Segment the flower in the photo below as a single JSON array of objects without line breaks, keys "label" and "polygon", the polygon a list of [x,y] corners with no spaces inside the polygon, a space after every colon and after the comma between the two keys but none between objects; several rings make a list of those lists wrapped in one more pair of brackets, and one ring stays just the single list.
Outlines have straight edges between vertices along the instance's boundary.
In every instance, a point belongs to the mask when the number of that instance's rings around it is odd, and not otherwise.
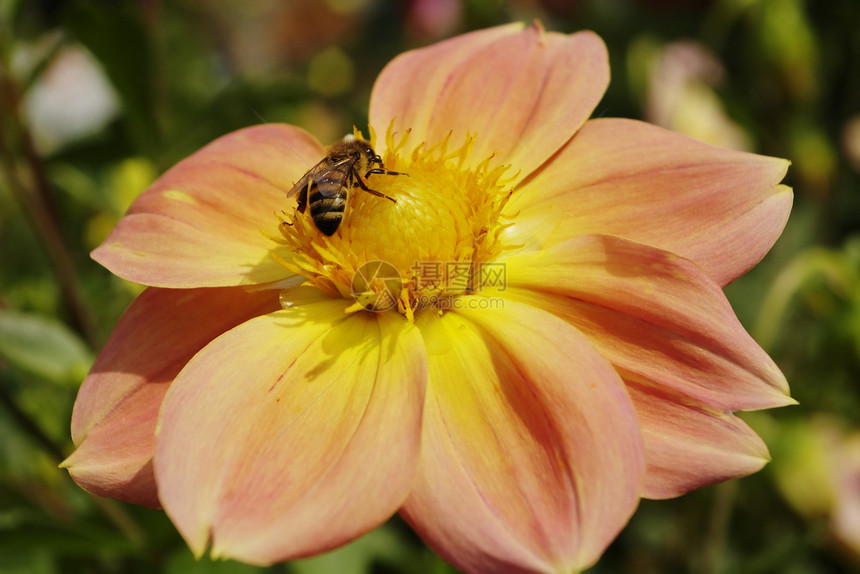
[{"label": "flower", "polygon": [[124,315],[80,390],[71,425],[77,451],[64,463],[78,483],[91,492],[164,508],[193,551],[262,564],[324,552],[365,533],[398,512],[439,555],[466,572],[568,572],[592,565],[633,514],[640,497],[663,498],[760,469],[769,456],[763,442],[732,412],[791,404],[784,376],[739,324],[720,288],[756,264],[780,234],[791,207],[792,192],[781,184],[788,162],[714,147],[644,123],[619,119],[588,119],[610,79],[606,49],[596,34],[549,34],[537,26],[508,25],[463,35],[395,58],[376,81],[370,106],[371,139],[386,169],[408,175],[369,174],[367,186],[390,200],[354,187],[340,228],[328,238],[284,195],[326,151],[314,138],[296,127],[263,125],[228,134],[181,162],[141,195],[93,257],[119,276],[149,286]]}]

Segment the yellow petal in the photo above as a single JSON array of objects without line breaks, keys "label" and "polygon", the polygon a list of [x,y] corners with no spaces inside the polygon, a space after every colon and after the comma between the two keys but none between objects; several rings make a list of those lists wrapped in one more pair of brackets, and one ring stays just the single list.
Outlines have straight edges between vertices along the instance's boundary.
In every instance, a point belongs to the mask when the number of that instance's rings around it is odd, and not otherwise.
[{"label": "yellow petal", "polygon": [[637,505],[643,466],[640,436],[631,402],[617,374],[588,344],[584,337],[564,322],[531,306],[506,301],[504,309],[451,312],[441,317],[433,313],[421,313],[417,321],[428,348],[430,375],[424,418],[421,459],[412,492],[402,512],[424,540],[455,566],[469,572],[534,571],[572,571],[591,565],[622,528]]},{"label": "yellow petal", "polygon": [[264,564],[317,553],[339,546],[389,519],[406,497],[417,459],[426,372],[423,344],[415,327],[396,314],[343,313],[344,300],[325,300],[297,306],[249,321],[210,344],[181,372],[164,401],[156,444],[155,470],[163,506],[194,552],[201,555],[211,538],[213,556]]},{"label": "yellow petal", "polygon": [[151,288],[143,292],[123,315],[80,389],[73,411],[71,428],[76,450],[63,464],[77,483],[90,492],[152,507],[159,506],[152,468],[156,419],[165,393],[172,379],[196,353],[214,338],[246,320],[279,308],[277,291],[247,292],[240,288],[173,290]]}]

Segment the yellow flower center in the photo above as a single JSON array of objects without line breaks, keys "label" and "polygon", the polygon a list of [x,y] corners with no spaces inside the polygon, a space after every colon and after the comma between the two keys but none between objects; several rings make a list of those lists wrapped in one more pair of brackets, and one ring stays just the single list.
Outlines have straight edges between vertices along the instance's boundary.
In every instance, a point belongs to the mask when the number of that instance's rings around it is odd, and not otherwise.
[{"label": "yellow flower center", "polygon": [[360,174],[369,188],[394,200],[379,197],[356,186],[347,190],[347,204],[341,223],[333,235],[327,236],[318,230],[308,209],[283,215],[276,240],[293,252],[289,260],[277,257],[290,270],[304,276],[318,289],[356,301],[347,311],[397,309],[411,320],[416,310],[431,307],[441,310],[452,308],[455,297],[478,291],[490,281],[497,283],[504,274],[493,262],[506,247],[500,240],[500,233],[510,225],[500,214],[510,196],[509,181],[503,177],[509,166],[491,167],[492,155],[474,166],[468,161],[474,140],[471,136],[457,150],[449,150],[449,137],[430,148],[422,142],[408,151],[409,131],[397,138],[389,127],[383,164],[386,170],[403,174]]}]

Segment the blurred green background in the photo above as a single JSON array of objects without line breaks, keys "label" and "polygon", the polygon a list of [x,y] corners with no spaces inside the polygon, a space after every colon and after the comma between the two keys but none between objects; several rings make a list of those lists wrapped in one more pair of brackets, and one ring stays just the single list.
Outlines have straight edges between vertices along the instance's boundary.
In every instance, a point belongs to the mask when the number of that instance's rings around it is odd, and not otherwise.
[{"label": "blurred green background", "polygon": [[171,165],[221,134],[265,120],[300,125],[327,143],[366,123],[370,88],[384,64],[402,51],[466,31],[512,21],[540,19],[549,31],[596,30],[609,45],[613,82],[594,115],[642,118],[723,146],[792,159],[787,183],[795,188],[795,207],[783,237],[761,264],[726,290],[741,320],[784,370],[800,406],[744,416],[768,442],[774,461],[755,476],[707,488],[672,501],[646,502],[592,573],[830,573],[860,571],[860,3],[856,0],[638,0],[466,0],[293,0],[136,0],[0,0],[0,573],[365,573],[453,573],[398,518],[349,546],[323,557],[262,569],[232,562],[195,561],[163,513],[89,496],[56,466],[70,452],[69,421],[77,388],[118,317],[140,289],[112,276],[88,257],[139,192]]}]

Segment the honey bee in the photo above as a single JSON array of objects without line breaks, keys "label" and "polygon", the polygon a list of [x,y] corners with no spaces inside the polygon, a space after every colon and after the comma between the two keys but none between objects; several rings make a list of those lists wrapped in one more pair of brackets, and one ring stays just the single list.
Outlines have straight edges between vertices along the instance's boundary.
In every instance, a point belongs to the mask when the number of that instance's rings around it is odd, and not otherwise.
[{"label": "honey bee", "polygon": [[357,187],[378,197],[384,198],[396,203],[395,199],[369,188],[364,180],[372,174],[399,175],[408,175],[403,173],[386,170],[379,155],[375,152],[369,142],[349,136],[329,146],[326,156],[306,173],[302,177],[293,187],[287,195],[289,197],[298,194],[297,211],[303,214],[308,204],[315,225],[319,231],[328,236],[333,235],[342,222],[349,192],[352,188]]}]

